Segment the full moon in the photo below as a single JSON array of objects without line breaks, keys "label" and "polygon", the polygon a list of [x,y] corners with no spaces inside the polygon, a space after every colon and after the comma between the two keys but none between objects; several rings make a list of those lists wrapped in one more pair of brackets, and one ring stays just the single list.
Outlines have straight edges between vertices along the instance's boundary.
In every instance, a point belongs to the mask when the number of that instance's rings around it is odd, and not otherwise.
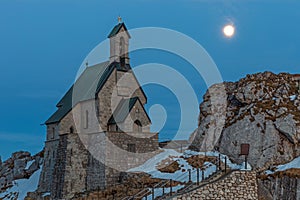
[{"label": "full moon", "polygon": [[226,37],[232,37],[234,35],[235,31],[235,27],[232,25],[227,25],[223,28],[223,32]]}]

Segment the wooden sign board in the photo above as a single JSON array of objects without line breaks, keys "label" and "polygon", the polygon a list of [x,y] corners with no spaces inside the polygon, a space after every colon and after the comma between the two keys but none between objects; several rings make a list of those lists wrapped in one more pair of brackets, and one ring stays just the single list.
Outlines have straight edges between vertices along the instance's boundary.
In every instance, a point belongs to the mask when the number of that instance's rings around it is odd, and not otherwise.
[{"label": "wooden sign board", "polygon": [[249,155],[250,144],[241,144],[241,151],[240,155],[247,155],[245,156]]}]

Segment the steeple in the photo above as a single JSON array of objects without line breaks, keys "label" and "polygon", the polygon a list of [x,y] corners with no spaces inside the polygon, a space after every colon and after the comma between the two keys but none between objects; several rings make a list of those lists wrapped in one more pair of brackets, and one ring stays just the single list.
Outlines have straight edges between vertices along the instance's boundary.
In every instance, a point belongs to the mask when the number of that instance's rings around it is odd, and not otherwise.
[{"label": "steeple", "polygon": [[121,66],[126,66],[124,65],[129,64],[129,56],[128,52],[129,42],[130,36],[125,25],[122,21],[121,17],[118,17],[118,22],[119,22],[112,30],[108,36],[108,37],[110,40],[110,63],[115,62],[117,62],[121,64]]}]

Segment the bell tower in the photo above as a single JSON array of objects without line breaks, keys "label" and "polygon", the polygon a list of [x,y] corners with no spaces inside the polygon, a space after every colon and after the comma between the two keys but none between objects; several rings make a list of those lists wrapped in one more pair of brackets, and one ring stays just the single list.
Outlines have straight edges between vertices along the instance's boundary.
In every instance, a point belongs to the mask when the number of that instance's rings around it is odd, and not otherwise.
[{"label": "bell tower", "polygon": [[110,63],[116,62],[120,63],[121,66],[126,66],[124,65],[129,64],[129,55],[128,51],[129,43],[130,36],[124,23],[124,21],[123,23],[120,17],[118,19],[119,23],[114,27],[108,36],[108,37],[110,40]]}]

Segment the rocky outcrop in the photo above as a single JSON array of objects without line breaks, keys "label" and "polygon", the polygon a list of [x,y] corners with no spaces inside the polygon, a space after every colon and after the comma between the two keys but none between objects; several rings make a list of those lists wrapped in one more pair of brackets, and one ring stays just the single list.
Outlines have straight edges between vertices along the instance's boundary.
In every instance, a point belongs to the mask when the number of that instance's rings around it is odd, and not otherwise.
[{"label": "rocky outcrop", "polygon": [[37,154],[32,156],[29,152],[20,151],[20,152],[13,153],[11,157],[0,165],[0,193],[13,186],[13,182],[16,180],[21,179],[28,179],[33,173],[39,169],[43,161],[43,151],[42,151]]},{"label": "rocky outcrop", "polygon": [[[234,161],[238,163],[242,162],[243,158],[240,154],[240,144],[245,143],[250,144],[250,153],[248,157],[249,163],[256,169],[261,169],[271,167],[273,165],[285,163],[300,155],[300,107],[299,84],[294,75],[283,73],[277,75],[269,72],[247,75],[248,76],[236,82],[227,82],[215,85],[210,88],[204,96],[204,100],[200,106],[199,126],[196,132],[191,148],[203,151],[217,150],[227,155]],[[216,101],[216,97],[220,98]]]},{"label": "rocky outcrop", "polygon": [[300,193],[299,195],[300,187],[300,178],[287,176],[283,176],[281,177],[269,177],[266,179],[259,179],[258,181],[259,195],[261,199],[268,200],[280,199],[280,200],[284,199],[289,200],[299,200],[300,198]]}]

